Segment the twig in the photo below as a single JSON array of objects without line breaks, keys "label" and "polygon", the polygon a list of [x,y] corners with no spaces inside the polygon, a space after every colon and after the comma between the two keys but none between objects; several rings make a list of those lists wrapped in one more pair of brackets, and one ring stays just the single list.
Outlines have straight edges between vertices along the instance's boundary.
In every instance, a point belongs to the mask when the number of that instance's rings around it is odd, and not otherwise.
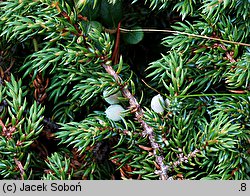
[{"label": "twig", "polygon": [[22,163],[18,160],[16,159],[18,158],[14,158],[14,160],[20,171],[22,181],[23,179],[24,181],[24,176],[23,178],[24,173],[24,169]]},{"label": "twig", "polygon": [[220,38],[205,36],[199,35],[183,32],[171,30],[157,29],[130,29],[120,28],[120,31],[123,32],[157,32],[170,33],[175,34],[188,35],[188,36],[200,38],[205,39],[218,41],[231,44],[246,46],[250,47],[250,44],[245,43],[237,42],[226,40],[220,39]]},{"label": "twig", "polygon": [[101,65],[105,68],[106,72],[110,74],[121,88],[121,89],[123,96],[129,100],[130,108],[135,112],[135,116],[137,120],[141,125],[144,131],[143,132],[143,136],[148,136],[151,146],[153,149],[154,156],[156,157],[156,161],[159,166],[160,166],[160,170],[155,172],[160,175],[161,180],[166,180],[168,177],[167,173],[168,169],[168,165],[167,167],[163,162],[164,158],[160,155],[158,155],[159,150],[160,152],[160,147],[158,143],[156,143],[153,128],[146,123],[143,119],[144,110],[142,109],[136,99],[131,93],[126,86],[124,87],[121,83],[122,79],[119,76],[110,65],[104,63]]},{"label": "twig", "polygon": [[2,135],[5,135],[7,131],[7,129],[1,118],[0,119],[0,125],[2,128]]},{"label": "twig", "polygon": [[120,36],[120,31],[121,21],[118,23],[117,32],[115,44],[114,50],[112,56],[112,61],[115,63],[113,64],[117,64],[118,63],[119,53]]},{"label": "twig", "polygon": [[219,43],[219,47],[220,47],[224,50],[226,51],[226,55],[230,62],[232,63],[236,62],[236,61],[227,50],[227,49],[224,45],[220,44]]},{"label": "twig", "polygon": [[13,66],[15,62],[15,59],[11,59],[11,61],[10,65],[4,72],[4,73],[8,73]]},{"label": "twig", "polygon": [[152,87],[148,84],[142,79],[141,80],[146,86],[159,94],[163,94],[157,90],[156,89]]}]

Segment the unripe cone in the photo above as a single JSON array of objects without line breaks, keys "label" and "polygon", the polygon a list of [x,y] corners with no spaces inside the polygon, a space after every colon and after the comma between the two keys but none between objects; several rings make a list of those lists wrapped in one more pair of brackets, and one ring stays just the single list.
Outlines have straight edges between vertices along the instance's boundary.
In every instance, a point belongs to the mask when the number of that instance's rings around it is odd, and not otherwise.
[{"label": "unripe cone", "polygon": [[106,110],[105,112],[107,117],[108,118],[114,121],[117,121],[121,120],[122,115],[123,116],[122,112],[126,111],[125,110],[121,105],[115,104],[114,105],[110,105]]},{"label": "unripe cone", "polygon": [[103,96],[105,101],[110,104],[114,104],[119,103],[118,97],[122,96],[120,91],[117,92],[117,93],[109,95],[110,96],[106,96],[108,95],[108,91],[106,90],[103,91]]},{"label": "unripe cone", "polygon": [[160,94],[159,94],[155,96],[154,96],[151,101],[151,109],[157,113],[161,113],[164,112],[164,108],[165,104],[164,100]]}]

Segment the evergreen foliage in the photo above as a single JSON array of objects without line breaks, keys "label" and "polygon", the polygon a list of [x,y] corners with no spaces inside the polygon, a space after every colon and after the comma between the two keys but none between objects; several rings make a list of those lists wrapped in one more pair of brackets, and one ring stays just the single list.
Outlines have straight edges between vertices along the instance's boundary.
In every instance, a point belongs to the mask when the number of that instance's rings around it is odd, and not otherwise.
[{"label": "evergreen foliage", "polygon": [[[48,179],[52,180],[89,179],[211,179],[238,180],[249,179],[250,166],[250,45],[250,2],[239,0],[147,0],[143,1],[103,0],[40,0],[34,1],[16,0],[0,1],[0,179]],[[164,100],[156,105],[161,110],[154,110],[152,98],[159,94]],[[149,32],[149,27],[169,29],[169,33]],[[125,110],[111,111],[114,103]],[[112,114],[119,117],[111,118]]]}]

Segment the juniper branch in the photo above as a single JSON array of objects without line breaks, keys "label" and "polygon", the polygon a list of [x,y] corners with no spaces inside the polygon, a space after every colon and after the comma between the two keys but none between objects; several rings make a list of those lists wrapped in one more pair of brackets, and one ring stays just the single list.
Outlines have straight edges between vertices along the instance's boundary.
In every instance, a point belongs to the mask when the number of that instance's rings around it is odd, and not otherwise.
[{"label": "juniper branch", "polygon": [[129,100],[130,108],[135,114],[136,119],[141,125],[144,131],[143,132],[143,137],[148,136],[152,149],[153,147],[153,152],[156,159],[157,164],[160,166],[160,171],[157,171],[157,174],[159,174],[161,180],[165,180],[168,179],[167,171],[169,167],[165,165],[163,161],[165,159],[160,155],[158,155],[159,150],[160,152],[160,147],[158,143],[156,143],[155,138],[154,132],[153,128],[146,123],[143,119],[143,116],[144,112],[140,105],[136,99],[128,89],[127,86],[123,86],[121,83],[122,79],[119,76],[110,65],[110,63],[106,62],[106,64],[104,63],[103,62],[102,66],[106,71],[108,73],[112,76],[120,87],[122,92],[123,96]]}]

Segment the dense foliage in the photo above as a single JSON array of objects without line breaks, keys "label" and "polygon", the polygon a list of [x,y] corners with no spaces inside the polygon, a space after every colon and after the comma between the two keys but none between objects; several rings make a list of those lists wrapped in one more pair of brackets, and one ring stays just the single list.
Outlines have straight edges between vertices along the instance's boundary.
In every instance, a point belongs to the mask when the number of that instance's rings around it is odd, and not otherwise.
[{"label": "dense foliage", "polygon": [[[163,179],[249,179],[250,149],[250,45],[250,2],[239,0],[129,0],[38,0],[34,1],[18,0],[0,1],[0,178],[5,179]],[[157,29],[168,29],[169,31],[152,31]]]}]

